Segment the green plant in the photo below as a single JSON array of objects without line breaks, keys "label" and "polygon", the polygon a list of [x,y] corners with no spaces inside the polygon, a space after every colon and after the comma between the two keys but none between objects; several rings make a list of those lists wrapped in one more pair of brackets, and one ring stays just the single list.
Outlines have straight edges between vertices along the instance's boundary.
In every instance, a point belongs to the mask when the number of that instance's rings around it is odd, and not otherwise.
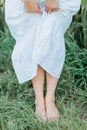
[{"label": "green plant", "polygon": [[66,58],[64,67],[63,72],[57,86],[56,93],[56,104],[58,107],[60,112],[61,118],[59,121],[51,123],[43,123],[38,119],[34,116],[35,104],[34,102],[35,98],[33,87],[31,81],[28,82],[21,85],[18,83],[17,78],[15,75],[11,62],[11,55],[15,42],[15,41],[11,35],[7,26],[4,20],[4,14],[2,8],[1,10],[2,6],[1,4],[0,13],[0,130],[86,130],[87,128],[87,75],[87,52],[85,40],[87,35],[86,34],[87,32],[86,27],[87,29],[86,19],[87,15],[86,14],[87,6],[81,10],[80,10],[79,14],[77,14],[71,26],[65,35],[66,49]]},{"label": "green plant", "polygon": [[84,47],[87,48],[87,4],[86,4],[84,9],[83,10],[81,15],[82,21],[83,32],[84,40]]},{"label": "green plant", "polygon": [[86,23],[87,19],[87,3],[84,8],[81,10],[80,11],[76,16],[74,19],[74,20],[69,30],[69,35],[73,36],[75,40],[76,40],[79,47],[82,48],[86,48],[87,50],[87,21]]}]

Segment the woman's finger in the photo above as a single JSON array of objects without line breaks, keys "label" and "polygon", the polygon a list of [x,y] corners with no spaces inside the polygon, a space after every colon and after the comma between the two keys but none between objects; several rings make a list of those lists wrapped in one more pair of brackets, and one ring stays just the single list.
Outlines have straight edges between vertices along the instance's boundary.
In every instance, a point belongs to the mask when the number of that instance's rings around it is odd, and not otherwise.
[{"label": "woman's finger", "polygon": [[50,10],[54,11],[58,11],[58,7],[57,8],[53,8]]},{"label": "woman's finger", "polygon": [[49,9],[46,5],[45,10],[47,13],[49,10]]},{"label": "woman's finger", "polygon": [[57,11],[58,9],[58,0],[46,0],[46,11],[49,11],[47,12],[52,13],[53,11]]},{"label": "woman's finger", "polygon": [[41,10],[37,10],[36,12],[42,15],[42,11]]},{"label": "woman's finger", "polygon": [[52,9],[50,7],[48,10],[48,13],[52,13]]},{"label": "woman's finger", "polygon": [[46,6],[45,8],[46,12],[51,13],[52,13],[52,9],[50,7]]},{"label": "woman's finger", "polygon": [[38,6],[37,13],[42,14],[42,11],[38,3],[37,4],[37,8]]},{"label": "woman's finger", "polygon": [[55,8],[50,9],[53,11],[55,11]]}]

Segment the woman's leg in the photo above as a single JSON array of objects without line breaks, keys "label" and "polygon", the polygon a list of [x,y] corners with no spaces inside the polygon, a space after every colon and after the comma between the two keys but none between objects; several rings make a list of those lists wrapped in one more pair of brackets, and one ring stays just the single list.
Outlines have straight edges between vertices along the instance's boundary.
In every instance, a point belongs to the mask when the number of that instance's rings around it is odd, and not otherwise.
[{"label": "woman's leg", "polygon": [[35,94],[35,98],[37,99],[35,99],[36,109],[35,113],[38,114],[40,114],[45,121],[46,119],[46,113],[45,108],[44,95],[44,70],[39,64],[38,66],[38,71],[37,69],[38,73],[37,71],[37,76],[35,76],[32,80],[34,90]]},{"label": "woman's leg", "polygon": [[47,87],[47,91],[45,99],[46,105],[46,110],[47,118],[53,120],[58,120],[60,116],[59,115],[58,110],[55,104],[55,90],[57,85],[58,79],[53,77],[47,72],[46,73],[46,77]]}]

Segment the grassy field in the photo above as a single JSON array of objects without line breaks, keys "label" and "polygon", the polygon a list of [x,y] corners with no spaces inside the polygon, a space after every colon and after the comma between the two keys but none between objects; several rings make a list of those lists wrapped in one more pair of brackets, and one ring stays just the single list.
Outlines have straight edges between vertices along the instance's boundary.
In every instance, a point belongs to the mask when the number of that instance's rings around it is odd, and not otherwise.
[{"label": "grassy field", "polygon": [[84,6],[85,6],[87,2],[87,0],[82,0],[83,7]]},{"label": "grassy field", "polygon": [[[58,107],[60,112],[61,118],[60,120],[55,122],[49,123],[42,123],[40,119],[36,119],[34,114],[35,106],[35,102],[34,104],[35,97],[34,92],[31,81],[25,83],[20,85],[18,82],[12,66],[11,60],[11,56],[13,48],[15,44],[15,40],[12,37],[4,21],[4,17],[2,12],[3,9],[0,8],[0,61],[0,130],[87,130],[87,39],[87,14],[86,16],[87,7],[83,6],[85,9],[82,13],[77,15],[76,18],[71,25],[69,30],[67,31],[65,35],[66,49],[66,59],[63,71],[60,79],[57,86],[55,95],[56,97],[56,104]],[[44,93],[46,92],[46,80],[44,86],[45,86]],[[84,6],[85,4],[85,0],[83,2]]]}]

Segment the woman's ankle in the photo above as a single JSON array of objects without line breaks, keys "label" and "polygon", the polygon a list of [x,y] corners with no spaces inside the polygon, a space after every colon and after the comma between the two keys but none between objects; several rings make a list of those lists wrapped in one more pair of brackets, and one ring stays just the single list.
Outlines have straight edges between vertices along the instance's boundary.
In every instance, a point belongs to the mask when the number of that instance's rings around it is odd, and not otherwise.
[{"label": "woman's ankle", "polygon": [[42,98],[35,98],[35,104],[38,105],[43,106],[44,108],[45,100],[44,102],[44,97]]},{"label": "woman's ankle", "polygon": [[45,98],[45,102],[46,104],[50,103],[54,103],[55,101],[55,96],[54,95],[52,96],[46,95]]}]

